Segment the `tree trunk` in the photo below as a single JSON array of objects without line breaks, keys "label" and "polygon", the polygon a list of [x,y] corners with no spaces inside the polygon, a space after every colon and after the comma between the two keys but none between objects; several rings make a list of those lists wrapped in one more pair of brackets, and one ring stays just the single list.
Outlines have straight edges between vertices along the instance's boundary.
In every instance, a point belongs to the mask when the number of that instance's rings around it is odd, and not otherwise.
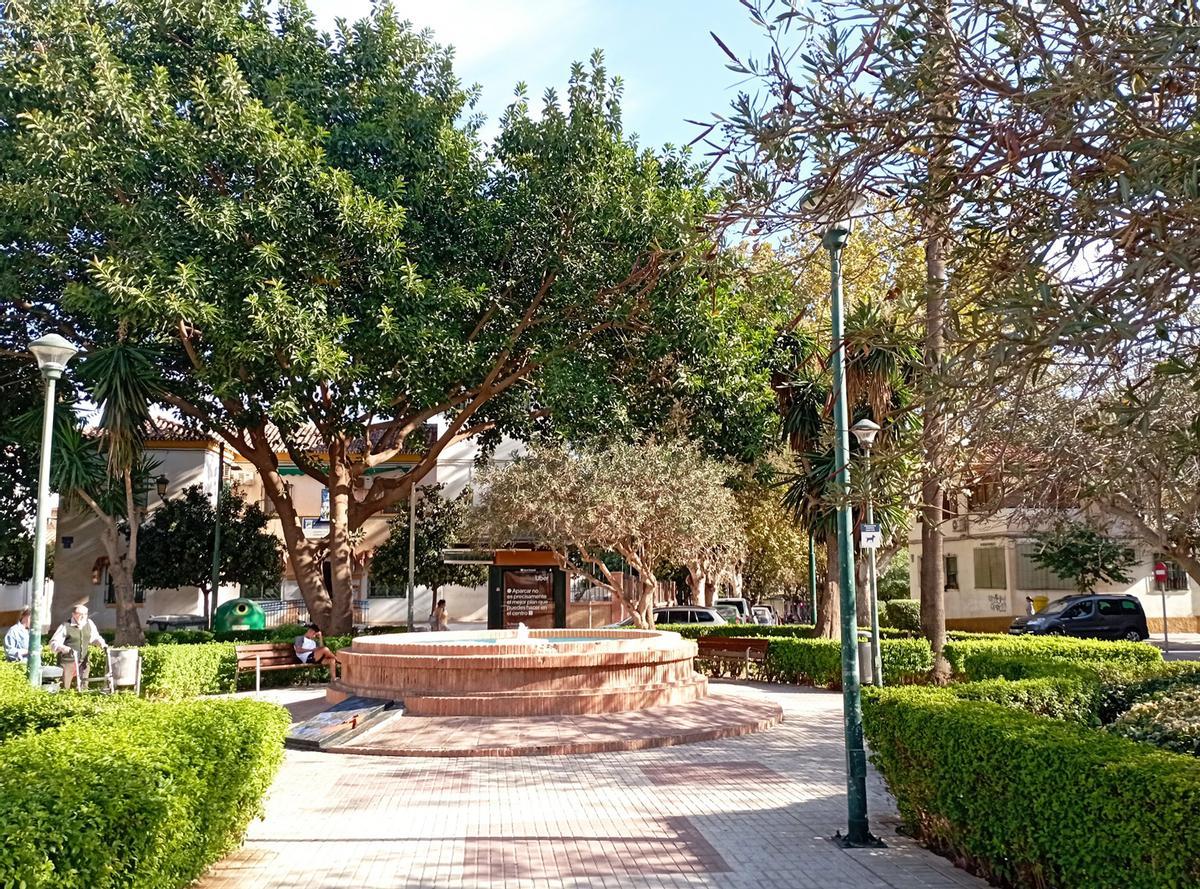
[{"label": "tree trunk", "polygon": [[315,546],[304,534],[292,500],[275,468],[256,463],[266,495],[274,505],[279,520],[290,567],[299,587],[311,620],[324,628],[331,626],[332,601],[323,581],[322,565],[318,559]]},{"label": "tree trunk", "polygon": [[123,553],[119,552],[119,533],[114,524],[103,533],[103,541],[109,560],[109,575],[114,589],[116,623],[115,644],[119,646],[140,646],[145,644],[145,637],[140,621],[135,600],[135,590],[132,571]]},{"label": "tree trunk", "polygon": [[827,568],[823,581],[818,582],[814,606],[814,636],[821,638],[837,638],[839,634],[840,612],[840,605],[837,585],[834,579],[838,558],[836,533],[831,531],[825,542],[827,557]]},{"label": "tree trunk", "polygon": [[944,339],[944,319],[946,288],[945,241],[940,229],[941,220],[926,221],[935,228],[927,237],[925,249],[927,270],[925,351],[926,393],[924,403],[922,437],[923,460],[921,486],[921,627],[934,652],[934,678],[940,681],[948,678],[949,668],[941,653],[946,640],[944,592],[943,537],[941,530],[943,498],[941,464],[944,443],[943,415],[937,383],[941,369]]},{"label": "tree trunk", "polygon": [[948,311],[946,254],[950,215],[949,196],[956,194],[950,123],[956,98],[953,92],[955,58],[948,0],[939,0],[929,14],[929,67],[938,79],[930,85],[926,106],[929,110],[930,138],[928,149],[928,201],[923,217],[926,269],[926,322],[924,352],[925,388],[923,409],[921,503],[922,521],[921,626],[934,652],[933,680],[942,682],[949,678],[949,666],[942,654],[946,634],[945,625],[943,538],[941,530],[944,465],[946,434],[940,381],[943,365],[945,315]]},{"label": "tree trunk", "polygon": [[329,458],[329,520],[328,555],[331,571],[331,611],[327,626],[321,626],[324,631],[336,635],[350,634],[353,628],[353,574],[352,563],[353,547],[349,532],[349,508],[351,492],[350,470],[346,464],[347,449],[345,439],[339,439],[331,443]]},{"label": "tree trunk", "polygon": [[856,553],[855,568],[856,598],[856,614],[857,626],[861,628],[870,627],[870,595],[867,559],[868,553],[861,549]]}]

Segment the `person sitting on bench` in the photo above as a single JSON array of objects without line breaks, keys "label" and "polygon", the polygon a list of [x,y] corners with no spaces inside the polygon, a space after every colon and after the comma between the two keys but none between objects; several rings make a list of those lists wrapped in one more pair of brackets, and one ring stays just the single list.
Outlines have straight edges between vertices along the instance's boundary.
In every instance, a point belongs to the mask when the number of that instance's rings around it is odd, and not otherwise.
[{"label": "person sitting on bench", "polygon": [[329,666],[332,670],[337,663],[336,655],[324,644],[323,635],[317,624],[313,623],[307,625],[305,633],[295,638],[294,647],[297,659],[304,664],[312,663]]}]

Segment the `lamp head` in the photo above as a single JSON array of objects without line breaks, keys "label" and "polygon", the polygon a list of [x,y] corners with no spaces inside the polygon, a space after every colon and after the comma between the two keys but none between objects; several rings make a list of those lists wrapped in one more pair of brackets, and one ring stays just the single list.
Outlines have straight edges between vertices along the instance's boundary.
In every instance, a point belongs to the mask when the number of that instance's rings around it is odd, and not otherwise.
[{"label": "lamp head", "polygon": [[48,379],[60,379],[67,364],[79,350],[60,335],[52,333],[41,337],[29,344],[29,350],[34,356],[38,363],[39,369],[44,377]]},{"label": "lamp head", "polygon": [[825,248],[831,250],[841,249],[846,243],[853,230],[855,219],[861,215],[866,206],[866,200],[856,195],[841,197],[820,194],[811,196],[804,204],[806,210],[812,213],[822,233],[822,243]]},{"label": "lamp head", "polygon": [[856,437],[861,447],[868,451],[872,449],[873,445],[881,427],[870,419],[864,418],[855,423],[850,430]]},{"label": "lamp head", "polygon": [[160,498],[165,498],[167,491],[169,481],[165,474],[161,474],[155,479],[157,493]]}]

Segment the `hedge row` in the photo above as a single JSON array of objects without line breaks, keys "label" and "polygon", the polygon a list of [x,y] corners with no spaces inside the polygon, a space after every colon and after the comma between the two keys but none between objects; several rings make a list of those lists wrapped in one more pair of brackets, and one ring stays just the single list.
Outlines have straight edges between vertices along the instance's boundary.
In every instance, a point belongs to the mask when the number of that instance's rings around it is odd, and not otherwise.
[{"label": "hedge row", "polygon": [[[197,644],[171,644],[149,645],[142,648],[142,694],[149,698],[179,698],[229,693],[241,688],[253,688],[253,673],[236,675],[236,642],[209,642]],[[263,686],[271,687],[312,681],[314,674],[311,670],[273,671],[263,674]],[[93,647],[88,655],[92,677],[102,675],[105,669],[105,652]],[[350,644],[351,636],[326,638],[326,645],[335,651]],[[56,664],[56,656],[44,648],[43,661],[48,664]]]},{"label": "hedge row", "polygon": [[908,828],[934,848],[970,862],[976,870],[1001,885],[1058,887],[1062,889],[1149,889],[1200,886],[1200,822],[1193,817],[1200,803],[1200,762],[1065,721],[1048,719],[986,701],[964,700],[948,689],[895,688],[873,691],[864,701],[865,726],[875,764],[885,777]]},{"label": "hedge row", "polygon": [[942,649],[954,672],[968,679],[977,678],[988,670],[983,665],[990,659],[1006,659],[1020,657],[1048,659],[1052,658],[1076,661],[1100,661],[1131,666],[1153,666],[1162,663],[1162,653],[1155,647],[1146,643],[1118,642],[1062,637],[1032,636],[990,636],[951,640]]},{"label": "hedge row", "polygon": [[[236,847],[280,763],[289,717],[283,709],[265,702],[224,700],[153,703],[125,696],[109,698],[97,713],[6,740],[0,748],[0,836],[4,836],[4,854],[0,856],[0,886],[65,889],[175,889],[189,885],[206,867]],[[88,700],[84,695],[30,695],[41,699]]]},{"label": "hedge row", "polygon": [[[691,632],[685,634],[692,638],[709,635],[722,638],[769,637],[765,663],[760,667],[752,665],[752,676],[769,681],[832,688],[841,688],[841,646],[839,640],[822,638],[806,638],[766,633],[726,633],[727,627],[716,627],[720,632],[710,634]],[[932,654],[928,643],[924,639],[884,638],[881,642],[881,658],[885,683],[917,682],[932,669]],[[718,674],[720,665],[707,663],[701,659],[697,666],[713,675]],[[781,630],[787,627],[759,627],[760,630]],[[664,627],[659,629],[682,630],[688,626]]]}]

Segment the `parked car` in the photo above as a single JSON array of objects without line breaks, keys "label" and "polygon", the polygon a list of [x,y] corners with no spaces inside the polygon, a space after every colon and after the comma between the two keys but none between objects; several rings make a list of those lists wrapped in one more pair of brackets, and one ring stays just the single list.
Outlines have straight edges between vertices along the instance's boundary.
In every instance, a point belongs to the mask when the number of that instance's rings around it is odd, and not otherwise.
[{"label": "parked car", "polygon": [[1145,613],[1140,602],[1134,596],[1105,594],[1084,594],[1069,596],[1056,600],[1035,614],[1016,618],[1010,626],[1009,634],[1061,635],[1078,637],[1140,641],[1149,637]]},{"label": "parked car", "polygon": [[777,625],[779,622],[774,610],[770,605],[761,605],[752,607],[752,614],[756,623],[760,625]]},{"label": "parked car", "polygon": [[[666,606],[653,609],[653,616],[655,624],[699,624],[722,625],[728,622],[716,609],[696,606]],[[619,622],[607,625],[607,628],[625,628],[634,626],[635,622],[631,616]]]},{"label": "parked car", "polygon": [[734,624],[743,623],[740,612],[734,606],[725,604],[718,604],[713,606],[716,611],[724,618],[727,623]]},{"label": "parked car", "polygon": [[739,616],[738,623],[753,623],[754,621],[748,601],[740,597],[723,597],[714,599],[714,606],[729,605],[737,609]]}]

